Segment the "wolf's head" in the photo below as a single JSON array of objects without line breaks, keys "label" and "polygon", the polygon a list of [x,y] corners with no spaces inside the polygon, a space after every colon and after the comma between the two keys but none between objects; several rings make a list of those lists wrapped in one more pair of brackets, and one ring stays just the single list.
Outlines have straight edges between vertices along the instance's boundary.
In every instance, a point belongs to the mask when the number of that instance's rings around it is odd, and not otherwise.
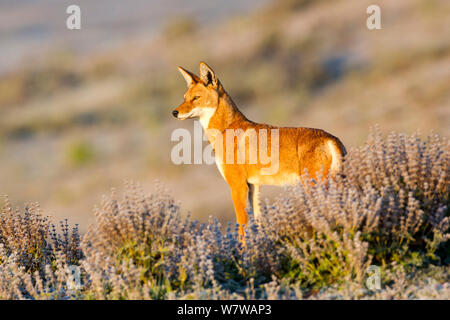
[{"label": "wolf's head", "polygon": [[218,106],[219,100],[219,90],[220,84],[213,70],[205,63],[201,61],[200,66],[200,77],[197,76],[181,67],[178,68],[180,72],[186,80],[188,89],[184,95],[184,102],[177,107],[172,113],[174,117],[180,120],[184,120],[190,118],[199,118],[202,123],[210,119]]}]

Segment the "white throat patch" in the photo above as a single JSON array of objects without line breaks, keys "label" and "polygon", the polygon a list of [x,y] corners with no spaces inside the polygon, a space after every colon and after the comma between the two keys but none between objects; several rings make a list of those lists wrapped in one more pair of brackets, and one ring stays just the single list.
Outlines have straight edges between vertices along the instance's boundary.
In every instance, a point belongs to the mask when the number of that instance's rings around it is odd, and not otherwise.
[{"label": "white throat patch", "polygon": [[208,128],[210,120],[214,114],[216,110],[215,108],[194,108],[197,109],[201,109],[198,116],[199,118],[199,120],[204,130],[206,131]]}]

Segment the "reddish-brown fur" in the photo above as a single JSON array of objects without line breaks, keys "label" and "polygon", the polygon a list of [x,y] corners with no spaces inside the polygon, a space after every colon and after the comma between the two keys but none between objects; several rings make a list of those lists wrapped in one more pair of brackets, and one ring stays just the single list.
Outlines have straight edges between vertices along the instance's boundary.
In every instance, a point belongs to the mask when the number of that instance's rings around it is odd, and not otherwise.
[{"label": "reddish-brown fur", "polygon": [[[244,234],[243,226],[248,222],[246,207],[248,197],[256,218],[259,213],[259,201],[258,197],[260,185],[284,185],[302,182],[301,176],[307,171],[312,178],[317,179],[319,173],[323,178],[329,174],[333,175],[339,168],[346,151],[340,140],[334,136],[320,129],[275,127],[250,121],[240,112],[217,78],[214,72],[204,63],[200,63],[200,78],[180,67],[179,69],[188,83],[188,89],[184,97],[184,102],[174,110],[174,116],[180,119],[198,117],[206,131],[207,136],[215,151],[219,169],[230,187],[237,218],[240,227],[240,235]],[[241,130],[248,133],[253,131],[258,134],[263,129],[267,129],[267,151],[270,155],[272,139],[270,133],[270,129],[279,129],[279,167],[278,172],[271,175],[261,174],[261,169],[270,167],[270,163],[265,165],[260,163],[259,152],[259,143],[256,147],[258,156],[256,165],[249,162],[249,154],[250,138],[240,141],[246,141],[244,150],[245,154],[245,162],[241,164],[237,163],[238,157],[238,139],[246,139],[238,133],[236,138],[230,136],[234,141],[234,163],[226,163],[227,129]],[[217,154],[219,135],[223,139],[223,157]]]}]

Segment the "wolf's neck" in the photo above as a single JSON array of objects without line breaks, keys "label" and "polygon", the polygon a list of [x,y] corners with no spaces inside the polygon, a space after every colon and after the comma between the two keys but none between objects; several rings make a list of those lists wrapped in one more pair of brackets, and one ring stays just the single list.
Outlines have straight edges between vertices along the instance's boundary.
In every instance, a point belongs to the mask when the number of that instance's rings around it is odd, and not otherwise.
[{"label": "wolf's neck", "polygon": [[224,90],[221,85],[220,90],[219,101],[218,106],[213,113],[205,114],[204,119],[200,119],[202,126],[209,141],[212,145],[215,151],[215,142],[218,135],[224,135],[226,130],[232,127],[244,129],[250,122],[239,110],[228,94]]},{"label": "wolf's neck", "polygon": [[242,122],[249,122],[248,120],[240,111],[229,95],[223,90],[223,87],[220,88],[221,92],[218,106],[215,112],[212,116],[208,124],[208,129],[215,129],[221,132],[225,131],[228,128],[233,124],[233,128],[237,123]]}]

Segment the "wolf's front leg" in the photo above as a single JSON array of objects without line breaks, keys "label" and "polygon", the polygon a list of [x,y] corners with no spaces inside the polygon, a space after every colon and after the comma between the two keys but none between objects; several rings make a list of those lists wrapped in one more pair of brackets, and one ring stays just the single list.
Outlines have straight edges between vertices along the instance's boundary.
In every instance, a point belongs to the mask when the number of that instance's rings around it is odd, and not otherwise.
[{"label": "wolf's front leg", "polygon": [[248,216],[246,210],[247,200],[249,189],[247,183],[241,183],[230,185],[232,194],[232,198],[235,210],[237,221],[239,225],[239,229],[240,241],[244,241],[245,234],[244,227],[248,222]]}]

